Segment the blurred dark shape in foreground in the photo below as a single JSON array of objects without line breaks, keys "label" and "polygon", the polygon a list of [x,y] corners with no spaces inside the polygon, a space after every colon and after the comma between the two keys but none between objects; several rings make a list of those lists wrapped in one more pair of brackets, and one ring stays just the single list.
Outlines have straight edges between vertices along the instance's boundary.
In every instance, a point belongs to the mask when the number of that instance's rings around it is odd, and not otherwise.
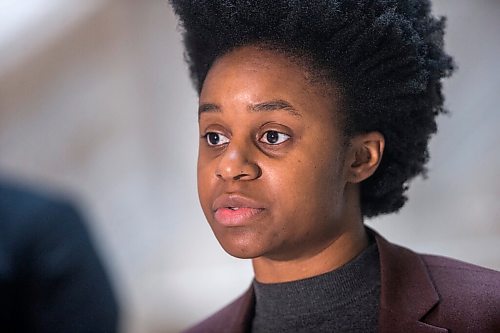
[{"label": "blurred dark shape in foreground", "polygon": [[118,307],[111,285],[81,217],[72,205],[62,200],[49,197],[5,183],[0,178],[0,332],[26,332],[77,333],[81,332],[112,333],[117,331]]}]

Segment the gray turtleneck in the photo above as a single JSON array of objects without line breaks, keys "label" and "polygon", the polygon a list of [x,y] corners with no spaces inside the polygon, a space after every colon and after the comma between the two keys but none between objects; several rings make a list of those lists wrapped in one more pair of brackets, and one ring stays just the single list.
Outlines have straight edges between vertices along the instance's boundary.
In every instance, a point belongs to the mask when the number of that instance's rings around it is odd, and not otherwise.
[{"label": "gray turtleneck", "polygon": [[253,285],[256,297],[255,314],[252,325],[252,333],[259,333],[270,332],[274,333],[285,332],[377,332],[380,291],[380,273],[379,256],[377,246],[374,242],[350,262],[335,270],[321,275],[302,280],[283,283],[265,284],[254,281]]}]

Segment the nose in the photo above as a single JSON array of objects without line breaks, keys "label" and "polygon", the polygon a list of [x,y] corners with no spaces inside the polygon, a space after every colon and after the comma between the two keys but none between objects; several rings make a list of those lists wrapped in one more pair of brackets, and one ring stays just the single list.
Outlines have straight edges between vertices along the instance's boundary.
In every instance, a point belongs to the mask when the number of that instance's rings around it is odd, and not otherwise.
[{"label": "nose", "polygon": [[259,178],[262,172],[260,167],[252,160],[250,150],[251,148],[244,145],[238,145],[236,142],[232,141],[221,156],[216,171],[216,176],[223,180],[239,180],[244,181],[253,180]]}]

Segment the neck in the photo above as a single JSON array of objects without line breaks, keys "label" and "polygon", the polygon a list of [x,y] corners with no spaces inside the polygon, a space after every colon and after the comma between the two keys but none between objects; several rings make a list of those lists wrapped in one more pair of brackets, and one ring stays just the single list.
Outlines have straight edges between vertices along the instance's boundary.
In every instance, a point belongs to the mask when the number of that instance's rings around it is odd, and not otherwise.
[{"label": "neck", "polygon": [[368,237],[361,219],[357,222],[349,225],[353,226],[342,232],[325,246],[311,254],[304,257],[295,258],[288,260],[275,260],[264,257],[253,258],[252,262],[256,280],[261,283],[276,283],[294,281],[316,276],[336,269],[350,261],[365,249],[369,245]]}]

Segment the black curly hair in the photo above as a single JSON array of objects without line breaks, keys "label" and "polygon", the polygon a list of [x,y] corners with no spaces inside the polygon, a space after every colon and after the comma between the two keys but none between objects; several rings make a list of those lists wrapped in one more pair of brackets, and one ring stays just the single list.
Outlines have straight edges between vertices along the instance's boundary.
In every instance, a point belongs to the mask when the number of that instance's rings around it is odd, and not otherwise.
[{"label": "black curly hair", "polygon": [[247,45],[263,45],[306,60],[314,68],[321,69],[323,79],[342,88],[344,104],[342,112],[345,119],[344,131],[347,137],[365,132],[378,131],[384,135],[386,142],[384,156],[375,174],[361,183],[361,207],[363,216],[368,217],[398,211],[405,203],[409,180],[420,174],[426,175],[425,165],[429,158],[428,143],[430,136],[437,131],[436,116],[444,112],[441,79],[450,75],[454,68],[452,58],[443,51],[444,18],[436,18],[430,14],[430,1],[425,0],[175,0],[170,0],[175,12],[179,16],[192,80],[199,94],[208,71],[216,59],[237,47]]}]

